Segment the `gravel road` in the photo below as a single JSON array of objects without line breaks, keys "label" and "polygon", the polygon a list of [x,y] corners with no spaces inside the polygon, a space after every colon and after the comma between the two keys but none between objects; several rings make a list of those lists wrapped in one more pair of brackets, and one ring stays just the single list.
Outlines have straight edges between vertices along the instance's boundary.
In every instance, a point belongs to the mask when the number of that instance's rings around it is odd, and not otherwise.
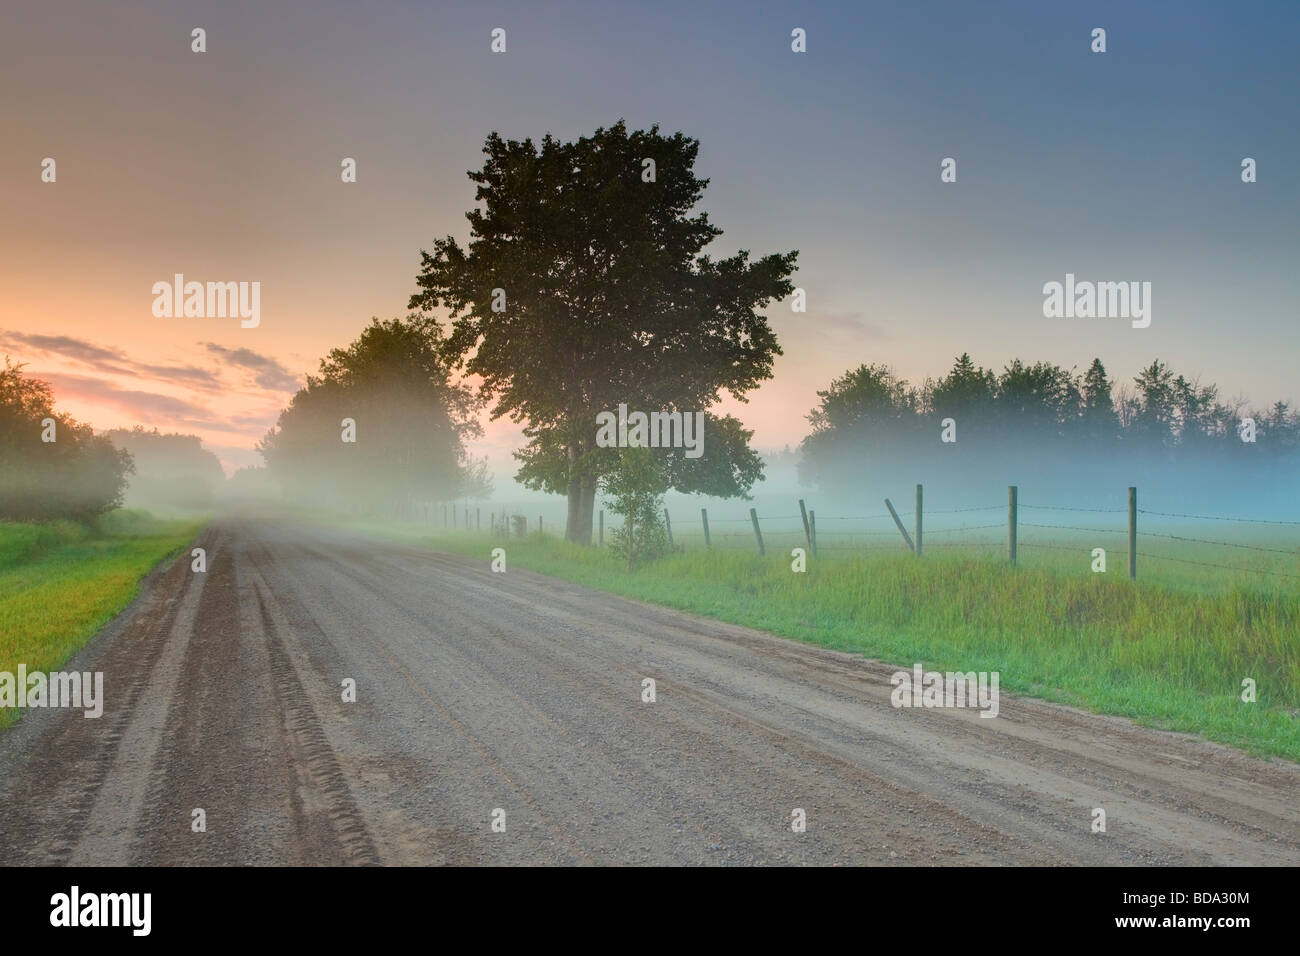
[{"label": "gravel road", "polygon": [[[0,861],[9,864],[1122,864],[1300,864],[1300,769],[1186,737],[1004,694],[995,720],[970,709],[896,709],[889,704],[893,667],[602,594],[523,570],[491,573],[487,551],[481,562],[274,519],[231,517],[203,532],[209,570],[194,574],[187,557],[152,575],[141,597],[66,668],[104,671],[106,704],[100,720],[67,710],[32,711],[0,739]],[[1106,833],[1091,832],[1096,807],[1106,810]],[[642,701],[643,679],[656,681],[656,701]],[[806,813],[806,832],[791,831],[794,809]],[[346,679],[356,680],[356,702],[343,702]],[[207,830],[195,833],[192,822],[201,807]]]}]

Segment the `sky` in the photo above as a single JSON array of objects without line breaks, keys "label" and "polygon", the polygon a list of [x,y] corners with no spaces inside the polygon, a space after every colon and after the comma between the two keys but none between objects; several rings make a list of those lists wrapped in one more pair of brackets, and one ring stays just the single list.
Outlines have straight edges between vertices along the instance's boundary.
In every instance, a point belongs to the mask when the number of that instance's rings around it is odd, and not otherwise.
[{"label": "sky", "polygon": [[[351,342],[371,318],[405,315],[423,248],[448,233],[464,242],[485,136],[575,138],[620,120],[700,139],[696,174],[711,180],[701,206],[724,232],[708,250],[717,258],[746,248],[755,256],[796,249],[808,311],[796,314],[787,299],[767,309],[785,354],[747,404],[723,404],[752,428],[760,450],[797,444],[807,431],[806,416],[832,378],[864,362],[883,362],[911,381],[942,375],[961,351],[997,369],[1014,357],[1085,368],[1095,355],[1123,382],[1154,358],[1259,406],[1299,398],[1300,204],[1300,3],[1059,3],[453,2],[119,2],[6,0],[0,15],[0,92],[6,129],[0,140],[0,351],[53,385],[59,408],[101,429],[138,424],[199,435],[229,469],[262,463],[253,446],[328,349]],[[1044,318],[1043,285],[1070,274],[1081,280],[1151,282],[1151,325],[1139,330],[1123,319]],[[237,318],[155,318],[151,287],[179,272],[188,280],[261,282],[261,324],[242,329]],[[474,448],[505,482],[522,437],[514,424],[496,421]],[[357,183],[340,182],[342,158],[357,160]],[[956,159],[957,182],[940,182],[940,160]],[[1258,182],[1241,182],[1242,158],[1256,160]],[[506,30],[506,53],[491,53],[491,30]],[[206,30],[207,52],[191,52],[193,28]],[[792,29],[806,30],[806,53],[791,51]],[[56,160],[56,182],[41,182],[44,158]],[[1106,29],[1106,53],[1091,52],[1096,27]]]}]

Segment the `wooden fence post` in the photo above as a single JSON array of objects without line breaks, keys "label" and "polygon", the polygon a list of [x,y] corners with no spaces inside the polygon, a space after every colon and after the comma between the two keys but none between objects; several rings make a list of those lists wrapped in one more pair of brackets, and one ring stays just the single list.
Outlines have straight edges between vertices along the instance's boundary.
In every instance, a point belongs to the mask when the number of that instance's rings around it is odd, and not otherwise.
[{"label": "wooden fence post", "polygon": [[907,531],[890,500],[887,497],[884,502],[897,527],[903,538],[905,544],[911,551],[915,551],[912,541]]},{"label": "wooden fence post", "polygon": [[1008,510],[1007,514],[1008,526],[1008,533],[1007,542],[1009,563],[1014,567],[1017,562],[1017,533],[1018,511],[1018,486],[1008,485]]},{"label": "wooden fence post", "polygon": [[799,499],[798,502],[801,514],[802,523],[805,533],[805,537],[808,548],[811,551],[813,547],[809,516],[804,499]]},{"label": "wooden fence post", "polygon": [[818,552],[815,517],[815,511],[809,511],[809,534],[811,552],[815,558]]},{"label": "wooden fence post", "polygon": [[543,518],[540,514],[539,517],[538,532],[540,536],[543,532]]},{"label": "wooden fence post", "polygon": [[919,557],[922,553],[922,521],[923,487],[919,482],[915,488],[915,554]]},{"label": "wooden fence post", "polygon": [[599,531],[598,546],[603,548],[604,530],[604,514],[603,509],[599,509]]},{"label": "wooden fence post", "polygon": [[711,544],[708,519],[707,510],[706,508],[701,508],[702,523],[705,543],[707,549],[711,548]]},{"label": "wooden fence post", "polygon": [[755,508],[750,508],[750,514],[758,545],[760,556],[765,556],[765,549],[758,518]]},{"label": "wooden fence post", "polygon": [[671,548],[675,547],[673,539],[670,515],[668,509],[664,507],[664,513],[667,535],[670,547]]},{"label": "wooden fence post", "polygon": [[1129,578],[1135,581],[1137,570],[1137,488],[1131,486],[1128,490],[1128,539],[1129,561]]},{"label": "wooden fence post", "polygon": [[481,508],[476,508],[475,511],[476,520],[475,527],[476,531],[481,531]]}]

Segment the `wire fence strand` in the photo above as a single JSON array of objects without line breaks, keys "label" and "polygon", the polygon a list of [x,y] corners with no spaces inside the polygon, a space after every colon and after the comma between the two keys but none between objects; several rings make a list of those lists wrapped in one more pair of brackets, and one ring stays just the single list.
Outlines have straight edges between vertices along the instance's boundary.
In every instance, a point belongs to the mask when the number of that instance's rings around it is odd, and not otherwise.
[{"label": "wire fence strand", "polygon": [[[846,527],[846,523],[868,524],[889,519],[909,527],[916,512],[901,511],[856,515],[819,515],[814,521],[825,529],[813,535],[818,551],[865,554],[906,552],[908,548],[896,527]],[[1142,538],[1300,559],[1300,541],[1291,547],[1285,540],[1271,541],[1272,546],[1178,534],[1143,527],[1138,531]],[[997,529],[1008,529],[1008,521],[956,527],[925,527],[921,535],[925,547],[936,549],[965,549],[987,553],[1007,547],[1005,542],[987,538],[933,541],[936,537],[960,536]],[[779,549],[809,539],[810,526],[803,514],[756,515],[763,540]],[[1300,582],[1300,574],[1274,567],[1251,567],[1139,550],[1136,557],[1240,574],[1261,574]],[[755,549],[758,542],[751,526],[755,516],[706,518],[709,526],[742,526],[732,530],[717,530],[708,535],[709,541],[726,549]],[[1138,515],[1189,522],[1208,521],[1286,528],[1300,527],[1300,520],[1252,518],[1136,509]],[[1127,521],[1111,528],[1016,520],[1015,528],[1093,535],[1128,535]],[[1128,515],[1128,508],[1075,507],[1017,502],[1017,510],[1107,515]],[[1018,549],[1081,553],[1090,550],[1083,544],[1070,544],[1067,536],[1056,535],[1057,541],[1015,540]],[[669,515],[680,539],[698,544],[702,538],[697,515],[682,517]],[[996,512],[1009,508],[1004,504],[923,510],[922,517]],[[1110,550],[1115,557],[1128,557],[1129,548]],[[879,539],[895,539],[890,544]],[[836,530],[825,528],[832,523]]]}]

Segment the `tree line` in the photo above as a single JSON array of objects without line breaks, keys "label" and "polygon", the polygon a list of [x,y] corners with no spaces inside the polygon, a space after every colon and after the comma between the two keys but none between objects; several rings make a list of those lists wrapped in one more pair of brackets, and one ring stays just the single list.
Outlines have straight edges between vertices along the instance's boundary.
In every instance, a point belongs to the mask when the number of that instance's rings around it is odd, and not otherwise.
[{"label": "tree line", "polygon": [[808,417],[811,429],[801,446],[800,478],[828,488],[844,487],[877,470],[908,466],[913,473],[960,462],[971,479],[1017,467],[1024,476],[1122,466],[1131,474],[1183,467],[1183,479],[1194,484],[1201,472],[1267,464],[1300,451],[1300,413],[1281,400],[1267,408],[1250,408],[1244,399],[1225,400],[1217,387],[1180,374],[1156,358],[1128,383],[1113,384],[1101,359],[1095,358],[1083,373],[1048,362],[1009,361],[1000,371],[979,366],[964,352],[943,377],[909,384],[884,364],[863,364],[834,379]]}]

